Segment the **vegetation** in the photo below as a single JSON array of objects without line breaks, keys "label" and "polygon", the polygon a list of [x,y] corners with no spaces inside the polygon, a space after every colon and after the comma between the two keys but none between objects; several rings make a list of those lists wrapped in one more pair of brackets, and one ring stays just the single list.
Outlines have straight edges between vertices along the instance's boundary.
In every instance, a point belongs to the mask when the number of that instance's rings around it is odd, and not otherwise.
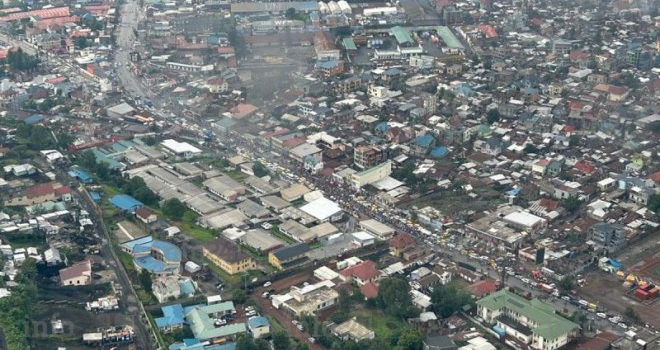
[{"label": "vegetation", "polygon": [[469,293],[463,290],[458,289],[454,284],[449,284],[435,288],[431,296],[431,310],[441,317],[448,317],[462,309],[466,305],[471,305],[473,301]]},{"label": "vegetation", "polygon": [[560,291],[564,292],[568,292],[574,289],[574,277],[570,275],[563,277],[560,281],[559,281],[557,285]]},{"label": "vegetation", "polygon": [[32,259],[27,259],[22,266],[21,270],[16,279],[18,286],[12,290],[12,294],[10,296],[0,299],[0,325],[4,338],[8,350],[21,350],[28,349],[27,337],[30,333],[29,325],[25,322],[30,316],[34,310],[34,302],[37,298],[37,288],[35,282],[37,275],[36,262]]},{"label": "vegetation", "polygon": [[2,63],[9,65],[10,70],[15,71],[30,71],[35,69],[38,65],[40,61],[36,56],[33,56],[26,53],[20,48],[15,51],[9,51],[6,57]]},{"label": "vegetation", "polygon": [[660,194],[654,194],[650,196],[648,203],[648,209],[656,213],[660,211]]},{"label": "vegetation", "polygon": [[282,331],[278,331],[278,332],[273,333],[272,338],[274,350],[290,350],[290,340],[286,332]]},{"label": "vegetation", "polygon": [[263,177],[268,175],[269,173],[268,169],[260,162],[258,162],[258,161],[254,163],[252,169],[253,172],[256,177]]},{"label": "vegetation", "polygon": [[582,200],[580,199],[576,196],[571,196],[562,200],[561,201],[561,206],[569,213],[575,213],[578,209],[582,203]]},{"label": "vegetation", "polygon": [[242,304],[246,302],[247,301],[247,297],[246,293],[242,290],[241,289],[237,289],[233,291],[232,295],[232,299],[234,302],[238,304]]},{"label": "vegetation", "polygon": [[414,316],[417,311],[413,305],[412,298],[408,292],[409,288],[405,280],[398,278],[386,278],[380,281],[379,292],[376,303],[385,313],[403,319]]},{"label": "vegetation", "polygon": [[267,341],[263,339],[256,339],[256,340],[249,336],[243,335],[237,340],[236,345],[236,350],[268,350],[270,349],[269,345]]},{"label": "vegetation", "polygon": [[487,111],[486,115],[486,119],[489,125],[499,121],[501,117],[500,114],[497,109],[491,109]]},{"label": "vegetation", "polygon": [[56,143],[50,131],[45,127],[41,125],[37,125],[19,124],[16,130],[16,136],[20,144],[26,146],[28,149],[36,151],[55,147]]},{"label": "vegetation", "polygon": [[140,272],[139,276],[139,280],[140,284],[144,290],[148,293],[152,293],[152,278],[150,273],[145,269],[144,269]]},{"label": "vegetation", "polygon": [[635,310],[630,306],[628,306],[624,311],[623,316],[627,319],[632,323],[636,324],[641,322],[639,321],[641,321],[639,316]]},{"label": "vegetation", "polygon": [[185,205],[177,198],[172,198],[163,202],[161,209],[162,209],[164,215],[165,215],[169,218],[177,221],[181,220],[183,216],[186,211]]}]

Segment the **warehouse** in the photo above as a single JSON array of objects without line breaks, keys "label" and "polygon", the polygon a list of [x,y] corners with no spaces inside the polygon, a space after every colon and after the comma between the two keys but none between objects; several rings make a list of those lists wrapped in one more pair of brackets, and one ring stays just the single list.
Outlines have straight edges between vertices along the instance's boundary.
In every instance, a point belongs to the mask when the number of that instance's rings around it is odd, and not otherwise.
[{"label": "warehouse", "polygon": [[186,142],[179,142],[175,140],[171,139],[166,139],[161,144],[166,152],[170,153],[176,156],[182,157],[187,159],[202,153],[202,151],[196,147]]},{"label": "warehouse", "polygon": [[328,221],[332,222],[340,220],[343,216],[343,212],[337,203],[324,197],[322,197],[315,200],[300,208],[300,210],[313,217],[319,222],[323,223]]},{"label": "warehouse", "polygon": [[378,238],[382,240],[387,239],[393,235],[395,231],[393,228],[374,219],[368,219],[370,220],[361,221],[359,224],[362,229],[374,235]]},{"label": "warehouse", "polygon": [[263,229],[255,229],[247,231],[243,236],[242,235],[239,239],[240,242],[256,250],[261,253],[268,253],[274,250],[284,246],[284,242]]}]

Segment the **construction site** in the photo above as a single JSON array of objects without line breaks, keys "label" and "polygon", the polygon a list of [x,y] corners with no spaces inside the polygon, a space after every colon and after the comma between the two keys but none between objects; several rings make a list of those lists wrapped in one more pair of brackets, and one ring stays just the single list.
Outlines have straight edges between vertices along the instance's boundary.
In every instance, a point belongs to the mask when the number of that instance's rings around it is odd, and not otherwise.
[{"label": "construction site", "polygon": [[660,311],[660,303],[658,281],[660,281],[660,253],[656,253],[631,266],[626,266],[617,260],[606,258],[601,258],[598,265],[599,269],[589,273],[585,277],[586,283],[577,288],[578,293],[587,300],[594,300],[609,313],[624,314],[626,308],[631,307],[639,316],[643,323],[656,327],[660,327],[660,320],[657,316]]}]

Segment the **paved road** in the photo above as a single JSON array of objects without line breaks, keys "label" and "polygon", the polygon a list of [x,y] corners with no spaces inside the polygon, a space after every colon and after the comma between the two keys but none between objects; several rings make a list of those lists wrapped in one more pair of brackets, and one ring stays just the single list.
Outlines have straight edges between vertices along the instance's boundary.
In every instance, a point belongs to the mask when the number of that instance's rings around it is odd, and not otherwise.
[{"label": "paved road", "polygon": [[0,41],[11,45],[14,46],[20,47],[24,52],[31,55],[35,55],[37,53],[37,49],[33,46],[30,44],[26,42],[17,40],[4,34],[0,34]]}]

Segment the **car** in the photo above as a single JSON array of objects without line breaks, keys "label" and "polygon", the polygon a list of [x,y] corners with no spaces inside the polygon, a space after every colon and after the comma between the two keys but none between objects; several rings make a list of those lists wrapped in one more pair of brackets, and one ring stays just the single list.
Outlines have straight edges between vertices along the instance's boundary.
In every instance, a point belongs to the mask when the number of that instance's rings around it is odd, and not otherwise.
[{"label": "car", "polygon": [[604,318],[603,319],[607,318],[607,315],[604,313],[597,313],[596,316],[600,318]]},{"label": "car", "polygon": [[310,343],[314,343],[316,342],[315,338],[311,337],[308,338],[308,339]]},{"label": "car", "polygon": [[261,297],[265,299],[269,297],[269,293],[268,292],[264,292],[262,295],[263,296]]},{"label": "car", "polygon": [[272,285],[271,281],[268,281],[264,283],[263,287],[266,288],[271,286]]},{"label": "car", "polygon": [[618,323],[618,326],[622,328],[623,329],[627,329],[628,327],[625,323],[621,322],[622,323]]},{"label": "car", "polygon": [[618,318],[616,317],[612,317],[608,319],[610,322],[615,324],[618,323]]},{"label": "car", "polygon": [[295,320],[290,321],[293,323],[291,324],[298,325],[299,322],[298,321],[294,319]]},{"label": "car", "polygon": [[569,296],[565,295],[560,298],[566,301],[570,301],[571,300]]},{"label": "car", "polygon": [[248,312],[245,315],[248,317],[255,316],[257,315],[256,311],[253,310]]},{"label": "car", "polygon": [[304,332],[304,328],[302,324],[298,324],[297,327],[298,330],[302,332],[303,330]]}]

